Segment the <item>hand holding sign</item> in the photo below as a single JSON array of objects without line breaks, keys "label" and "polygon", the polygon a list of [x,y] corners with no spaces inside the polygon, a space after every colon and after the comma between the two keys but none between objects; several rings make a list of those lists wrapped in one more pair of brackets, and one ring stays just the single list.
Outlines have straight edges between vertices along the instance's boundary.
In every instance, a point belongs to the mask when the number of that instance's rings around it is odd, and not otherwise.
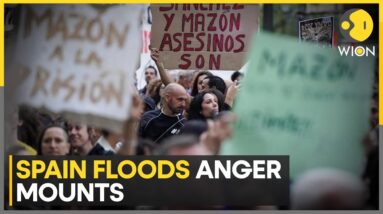
[{"label": "hand holding sign", "polygon": [[155,62],[159,72],[161,79],[162,82],[165,86],[172,82],[173,82],[171,77],[170,76],[167,72],[161,59],[159,50],[150,45],[149,48],[151,52],[151,57],[154,62]]},{"label": "hand holding sign", "polygon": [[228,87],[225,98],[225,103],[229,105],[231,107],[233,107],[234,100],[238,93],[240,88],[239,81],[237,80],[236,79],[230,87]]},{"label": "hand holding sign", "polygon": [[151,52],[151,57],[153,61],[157,64],[161,63],[162,65],[162,62],[160,60],[160,53],[158,49],[153,47],[150,45],[149,44],[149,49]]}]

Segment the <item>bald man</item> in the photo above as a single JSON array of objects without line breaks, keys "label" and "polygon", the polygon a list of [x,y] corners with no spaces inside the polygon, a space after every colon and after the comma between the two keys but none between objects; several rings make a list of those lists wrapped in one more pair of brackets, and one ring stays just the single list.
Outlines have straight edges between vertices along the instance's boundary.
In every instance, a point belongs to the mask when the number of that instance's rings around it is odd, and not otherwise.
[{"label": "bald man", "polygon": [[170,136],[178,134],[184,122],[183,112],[185,110],[188,97],[186,90],[180,85],[176,83],[169,83],[165,88],[162,95],[162,101],[163,107],[159,110],[155,110],[147,112],[143,115],[140,121],[139,130],[139,136],[142,138],[151,140],[155,143],[160,144],[166,138]]}]

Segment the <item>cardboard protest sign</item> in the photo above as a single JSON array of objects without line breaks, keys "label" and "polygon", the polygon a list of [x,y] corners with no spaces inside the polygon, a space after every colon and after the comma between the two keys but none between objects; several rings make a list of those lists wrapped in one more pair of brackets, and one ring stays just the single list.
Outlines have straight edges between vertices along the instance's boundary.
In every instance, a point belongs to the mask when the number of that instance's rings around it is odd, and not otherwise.
[{"label": "cardboard protest sign", "polygon": [[32,5],[23,7],[16,48],[16,58],[17,72],[21,73],[23,77],[20,81],[17,95],[20,103],[24,103],[36,107],[42,107],[54,112],[66,114],[70,118],[108,129],[113,130],[120,130],[122,121],[128,118],[133,82],[133,74],[137,68],[141,46],[141,21],[142,5],[122,5],[98,7],[87,5]]},{"label": "cardboard protest sign", "polygon": [[334,18],[332,17],[323,17],[319,18],[311,19],[299,21],[299,39],[302,41],[308,41],[321,44],[327,46],[331,47],[333,45],[334,25]]},{"label": "cardboard protest sign", "polygon": [[184,69],[235,70],[239,70],[244,64],[246,54],[253,34],[258,29],[258,6],[253,4],[163,4],[159,5],[151,5],[153,20],[151,39],[151,44],[161,51],[161,55],[165,68],[170,69]]},{"label": "cardboard protest sign", "polygon": [[336,50],[320,47],[307,43],[298,43],[295,39],[259,32],[256,37],[252,49],[248,70],[234,110],[238,117],[238,121],[234,125],[234,135],[232,139],[224,143],[221,154],[230,155],[246,154],[263,155],[290,155],[290,175],[294,178],[305,170],[316,167],[334,167],[352,172],[359,175],[363,165],[362,138],[368,131],[369,109],[374,68],[374,58],[368,57],[351,57],[341,56]]}]

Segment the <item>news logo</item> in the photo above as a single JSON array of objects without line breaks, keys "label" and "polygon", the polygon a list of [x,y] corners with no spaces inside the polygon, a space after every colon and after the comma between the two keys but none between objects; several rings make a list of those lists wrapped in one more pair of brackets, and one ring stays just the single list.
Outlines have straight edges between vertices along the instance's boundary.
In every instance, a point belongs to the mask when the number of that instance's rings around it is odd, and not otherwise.
[{"label": "news logo", "polygon": [[352,10],[349,10],[341,17],[340,22],[340,31],[345,38],[351,41],[358,42],[362,42],[368,39],[371,34],[373,30],[373,21],[369,13],[362,9],[350,9]]},{"label": "news logo", "polygon": [[[347,11],[346,11],[340,19],[339,26],[340,24],[340,31],[343,36],[347,42],[364,42],[369,38],[373,31],[373,22],[372,18],[369,13],[362,9],[352,9]],[[349,46],[338,46],[338,49],[341,55],[350,56],[355,56],[359,57],[373,55],[371,56],[375,56],[375,46],[370,47],[364,46],[356,46],[356,47],[347,45]]]}]

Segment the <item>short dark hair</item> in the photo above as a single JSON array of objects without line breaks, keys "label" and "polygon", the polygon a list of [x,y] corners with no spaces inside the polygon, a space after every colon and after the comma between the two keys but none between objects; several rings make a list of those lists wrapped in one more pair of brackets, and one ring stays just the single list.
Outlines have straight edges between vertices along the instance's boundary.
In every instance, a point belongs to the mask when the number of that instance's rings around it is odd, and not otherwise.
[{"label": "short dark hair", "polygon": [[64,132],[65,133],[67,138],[67,141],[70,145],[69,139],[69,135],[67,127],[60,123],[52,123],[48,125],[47,125],[43,128],[39,134],[37,141],[38,145],[37,149],[37,153],[38,155],[42,155],[42,150],[41,152],[43,138],[46,131],[51,128],[61,128]]},{"label": "short dark hair", "polygon": [[153,66],[151,65],[147,67],[146,66],[145,70],[150,68],[154,70],[155,72],[156,77],[157,76],[157,72],[158,73],[156,68]]},{"label": "short dark hair", "polygon": [[191,96],[196,96],[198,93],[198,78],[203,75],[212,76],[212,75],[213,74],[208,71],[201,71],[195,76],[195,80],[194,78],[193,82]]},{"label": "short dark hair", "polygon": [[101,129],[101,132],[102,136],[106,138],[109,137],[110,133],[109,131],[105,129]]},{"label": "short dark hair", "polygon": [[242,77],[244,75],[238,71],[236,71],[231,75],[231,79],[234,83],[235,79],[237,79],[238,77]]},{"label": "short dark hair", "polygon": [[38,147],[37,142],[39,132],[40,132],[43,125],[40,120],[37,109],[31,107],[26,105],[21,105],[20,107],[19,105],[18,117],[19,121],[22,121],[22,124],[17,126],[17,138],[22,142],[27,144],[35,149]]},{"label": "short dark hair", "polygon": [[226,90],[226,85],[225,81],[221,78],[217,76],[209,76],[204,79],[209,79],[209,84],[208,82],[209,89],[214,89],[214,88],[218,90],[223,94],[225,94]]}]

